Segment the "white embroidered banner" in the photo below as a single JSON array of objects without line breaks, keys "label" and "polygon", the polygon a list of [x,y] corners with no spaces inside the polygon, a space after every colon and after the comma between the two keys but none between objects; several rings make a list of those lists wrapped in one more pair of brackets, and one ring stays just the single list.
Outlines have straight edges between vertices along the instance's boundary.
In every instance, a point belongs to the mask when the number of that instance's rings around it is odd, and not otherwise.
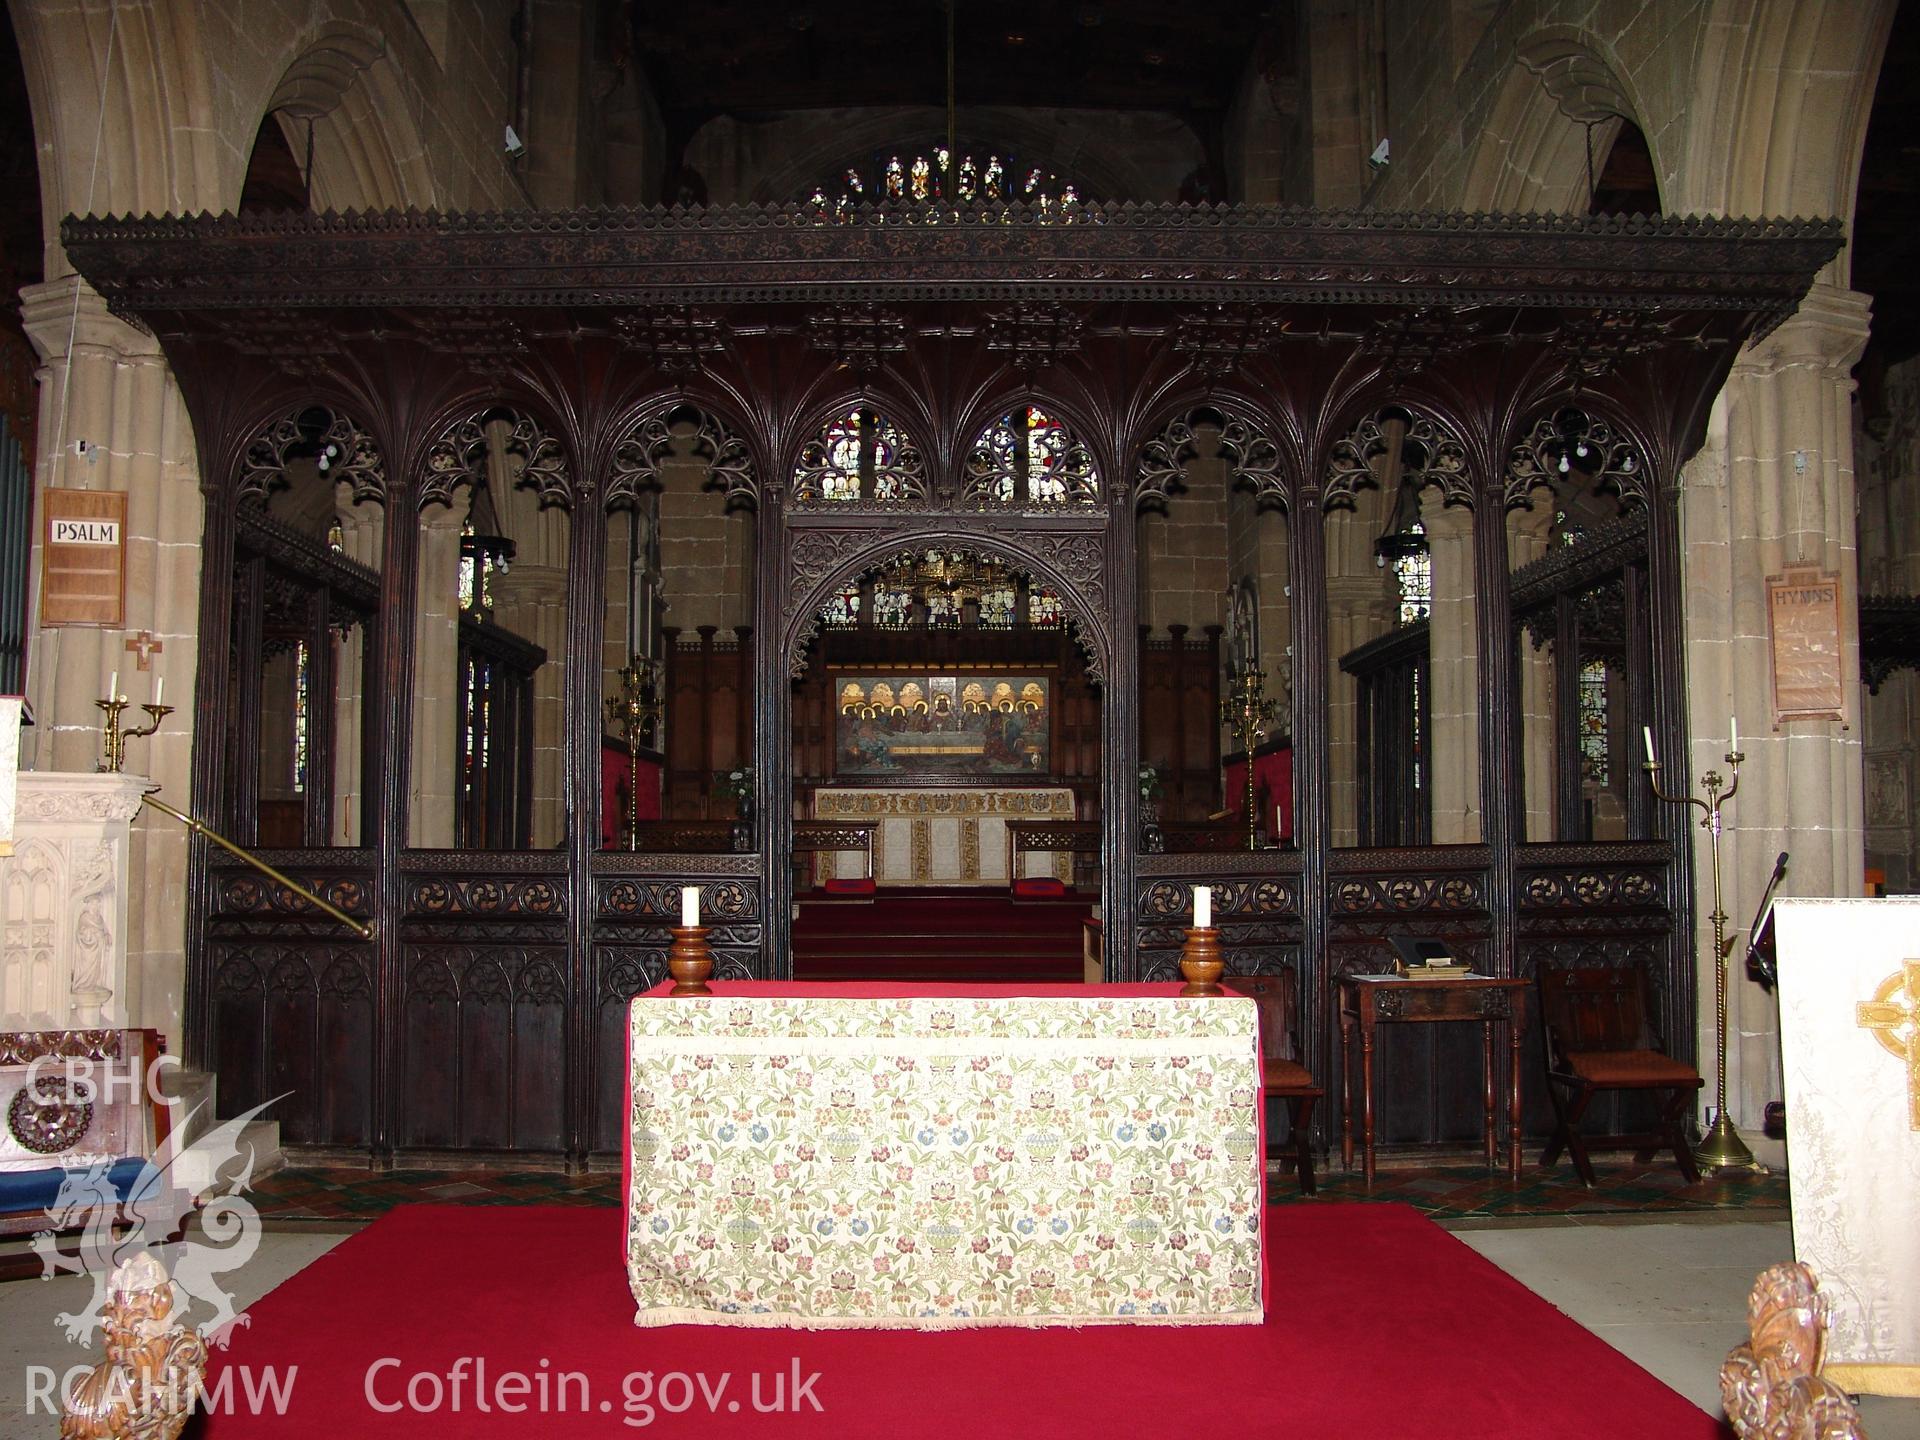
[{"label": "white embroidered banner", "polygon": [[636,997],[631,1008],[626,1258],[640,1326],[686,1322],[812,1328],[1261,1322],[1260,1236],[1263,1193],[1256,1007],[1244,997],[781,998],[736,994],[702,998]]},{"label": "white embroidered banner", "polygon": [[1793,900],[1774,905],[1795,1258],[1812,1265],[1833,1312],[1826,1374],[1849,1390],[1920,1397],[1920,1232],[1913,1211],[1920,1188],[1920,899]]}]

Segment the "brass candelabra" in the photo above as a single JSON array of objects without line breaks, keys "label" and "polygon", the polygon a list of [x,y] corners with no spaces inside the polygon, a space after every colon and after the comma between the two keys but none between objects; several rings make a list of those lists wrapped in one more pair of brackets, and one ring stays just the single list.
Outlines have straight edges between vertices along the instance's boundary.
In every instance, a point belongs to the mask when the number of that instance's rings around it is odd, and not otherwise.
[{"label": "brass candelabra", "polygon": [[1665,803],[1696,806],[1701,812],[1700,827],[1708,832],[1713,906],[1711,915],[1715,985],[1716,1063],[1715,1114],[1695,1153],[1699,1167],[1710,1173],[1733,1169],[1766,1172],[1732,1126],[1727,1109],[1728,957],[1733,941],[1726,935],[1728,916],[1724,908],[1720,848],[1723,808],[1737,792],[1744,753],[1733,747],[1724,756],[1731,777],[1710,769],[1700,778],[1707,795],[1669,794],[1659,784],[1660,763],[1653,757],[1649,736],[1648,757],[1643,766],[1655,797]]},{"label": "brass candelabra", "polygon": [[621,690],[605,701],[609,722],[623,738],[629,758],[629,790],[627,808],[627,849],[635,852],[639,847],[639,769],[640,751],[661,711],[658,690],[660,666],[656,659],[635,655],[619,673]]},{"label": "brass candelabra", "polygon": [[1276,703],[1264,696],[1265,672],[1250,666],[1229,676],[1228,693],[1220,702],[1221,721],[1238,742],[1245,757],[1245,790],[1248,850],[1258,849],[1258,816],[1255,809],[1254,747],[1267,734],[1277,714]]},{"label": "brass candelabra", "polygon": [[102,773],[121,773],[126,756],[125,745],[128,740],[149,737],[156,733],[163,719],[173,712],[174,707],[149,703],[141,706],[149,718],[150,724],[143,728],[121,728],[120,717],[130,704],[124,695],[115,693],[94,703],[104,712],[103,727],[103,758],[99,768]]}]

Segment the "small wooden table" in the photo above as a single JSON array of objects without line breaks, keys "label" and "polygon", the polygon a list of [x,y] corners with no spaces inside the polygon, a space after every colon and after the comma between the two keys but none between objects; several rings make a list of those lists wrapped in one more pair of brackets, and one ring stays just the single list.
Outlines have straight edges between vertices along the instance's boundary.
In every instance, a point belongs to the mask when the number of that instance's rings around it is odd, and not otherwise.
[{"label": "small wooden table", "polygon": [[1348,975],[1340,977],[1339,1015],[1344,1055],[1341,1082],[1342,1157],[1348,1170],[1353,1164],[1351,1081],[1355,1034],[1358,1030],[1362,1093],[1361,1138],[1365,1181],[1371,1185],[1375,1177],[1373,1047],[1377,1023],[1480,1021],[1483,1034],[1484,1148],[1488,1168],[1496,1165],[1497,1127],[1494,1070],[1493,1026],[1498,1022],[1507,1026],[1510,1057],[1508,1092],[1509,1171],[1517,1179],[1521,1164],[1521,1102],[1520,1051],[1526,1016],[1527,980],[1474,976],[1438,978],[1408,978],[1392,975]]}]

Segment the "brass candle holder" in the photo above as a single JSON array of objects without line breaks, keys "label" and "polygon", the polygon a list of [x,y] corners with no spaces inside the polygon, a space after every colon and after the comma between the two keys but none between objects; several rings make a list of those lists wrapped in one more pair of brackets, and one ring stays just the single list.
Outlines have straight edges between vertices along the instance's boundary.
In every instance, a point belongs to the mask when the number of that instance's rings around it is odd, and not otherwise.
[{"label": "brass candle holder", "polygon": [[121,728],[120,717],[129,705],[124,696],[111,695],[94,703],[103,711],[103,758],[99,768],[101,773],[121,773],[126,756],[125,745],[128,740],[150,737],[157,732],[163,719],[173,712],[174,707],[151,704],[141,706],[149,718],[150,724],[143,728]]},{"label": "brass candle holder", "polygon": [[[1221,721],[1237,739],[1245,759],[1245,792],[1248,850],[1258,849],[1258,817],[1255,808],[1254,747],[1269,731],[1278,711],[1275,703],[1264,696],[1265,672],[1250,666],[1229,676],[1229,694],[1220,701]],[[1223,783],[1222,804],[1226,800]]]},{"label": "brass candle holder", "polygon": [[635,654],[619,673],[621,688],[618,694],[608,697],[605,703],[609,721],[622,736],[627,750],[629,763],[629,789],[627,809],[627,849],[636,852],[639,847],[639,771],[640,751],[660,712],[658,688],[659,661]]},{"label": "brass candle holder", "polygon": [[668,957],[668,968],[675,982],[671,994],[677,996],[695,996],[712,994],[707,982],[711,976],[713,965],[712,955],[706,939],[710,927],[698,926],[673,926],[670,931],[673,938]]},{"label": "brass candle holder", "polygon": [[1734,1169],[1766,1173],[1766,1167],[1756,1160],[1731,1123],[1727,1110],[1728,956],[1733,943],[1726,933],[1728,916],[1724,908],[1720,848],[1723,806],[1736,795],[1744,753],[1732,748],[1723,757],[1730,769],[1730,779],[1711,769],[1701,777],[1706,797],[1663,792],[1659,783],[1660,763],[1652,757],[1649,739],[1649,758],[1642,764],[1655,797],[1665,803],[1691,805],[1701,810],[1700,826],[1708,833],[1711,862],[1713,949],[1715,989],[1716,1092],[1714,1116],[1694,1155],[1701,1170],[1711,1173]]}]

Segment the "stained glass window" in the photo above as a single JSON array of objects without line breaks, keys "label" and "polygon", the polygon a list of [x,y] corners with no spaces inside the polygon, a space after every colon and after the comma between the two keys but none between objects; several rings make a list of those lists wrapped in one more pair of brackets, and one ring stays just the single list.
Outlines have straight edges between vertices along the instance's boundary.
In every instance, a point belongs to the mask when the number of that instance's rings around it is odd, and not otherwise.
[{"label": "stained glass window", "polygon": [[[463,553],[459,561],[458,590],[460,608],[465,612],[474,609],[479,596],[479,561],[473,554]],[[463,521],[461,532],[462,537],[469,537],[475,534],[471,520]]]},{"label": "stained glass window", "polygon": [[311,723],[310,667],[307,643],[303,639],[295,644],[293,670],[293,759],[292,790],[297,794],[305,794],[309,775]]},{"label": "stained glass window", "polygon": [[903,628],[908,622],[911,602],[909,593],[904,587],[876,586],[873,593],[873,624],[880,628]]},{"label": "stained glass window", "polygon": [[[1423,548],[1414,552],[1397,556],[1392,562],[1399,595],[1399,623],[1408,624],[1427,617],[1431,611],[1432,584],[1430,552]],[[1424,534],[1423,527],[1416,521],[1410,528],[1413,533]]]},{"label": "stained glass window", "polygon": [[965,500],[976,503],[991,504],[1063,505],[1070,503],[1096,503],[1099,493],[1099,479],[1090,452],[1055,415],[1031,406],[1006,414],[980,434],[970,455]]},{"label": "stained glass window", "polygon": [[954,591],[936,589],[928,592],[926,599],[928,626],[938,628],[951,628],[960,625],[960,601]]},{"label": "stained glass window", "polygon": [[851,628],[858,624],[861,601],[860,587],[856,584],[843,589],[829,601],[823,611],[823,620],[826,625],[833,628]]},{"label": "stained glass window", "polygon": [[1602,787],[1608,785],[1610,769],[1608,719],[1608,681],[1606,664],[1603,659],[1593,659],[1582,664],[1579,677],[1579,741],[1583,782]]},{"label": "stained glass window", "polygon": [[877,154],[867,168],[850,167],[813,189],[806,202],[822,221],[847,223],[858,205],[868,201],[919,204],[997,205],[1019,202],[1063,221],[1072,221],[1083,199],[1077,186],[1042,166],[1027,166],[1023,172],[1012,157],[990,152],[983,158],[964,152],[950,169],[951,151],[936,143],[925,150],[905,149]]},{"label": "stained glass window", "polygon": [[922,498],[925,492],[923,463],[916,446],[895,421],[865,406],[856,406],[832,419],[802,451],[794,476],[793,489],[795,502],[849,503],[867,499],[882,502],[898,502]]},{"label": "stained glass window", "polygon": [[1059,595],[1050,589],[1036,586],[1030,591],[1028,606],[1029,625],[1038,628],[1059,628],[1064,622],[1064,610]]},{"label": "stained glass window", "polygon": [[1004,629],[1012,628],[1015,620],[1016,598],[1016,587],[1010,583],[993,586],[983,589],[979,597],[979,625],[984,628]]}]

